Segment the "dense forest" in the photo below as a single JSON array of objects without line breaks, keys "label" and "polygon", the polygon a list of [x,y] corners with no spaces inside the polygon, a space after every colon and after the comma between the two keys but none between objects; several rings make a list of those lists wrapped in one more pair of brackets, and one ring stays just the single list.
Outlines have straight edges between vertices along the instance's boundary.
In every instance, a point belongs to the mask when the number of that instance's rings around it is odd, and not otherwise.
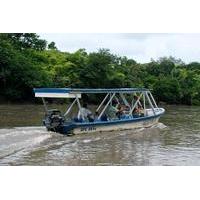
[{"label": "dense forest", "polygon": [[15,102],[34,101],[33,87],[68,87],[91,88],[107,88],[130,87],[143,87],[151,89],[157,101],[172,104],[200,105],[200,63],[194,62],[187,64],[180,60],[172,57],[163,57],[157,60],[151,60],[151,62],[143,64],[138,63],[134,60],[126,57],[113,55],[108,49],[99,49],[98,52],[87,53],[85,49],[80,49],[73,53],[59,51],[54,42],[49,43],[41,38],[36,34],[32,33],[16,33],[11,34],[1,33],[0,36],[0,102]]}]

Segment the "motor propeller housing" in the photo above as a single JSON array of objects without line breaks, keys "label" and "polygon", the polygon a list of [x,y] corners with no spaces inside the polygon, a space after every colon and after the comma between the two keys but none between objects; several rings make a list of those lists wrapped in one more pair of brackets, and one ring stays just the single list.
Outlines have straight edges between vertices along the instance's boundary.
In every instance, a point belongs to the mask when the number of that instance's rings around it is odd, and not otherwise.
[{"label": "motor propeller housing", "polygon": [[48,112],[45,116],[44,121],[43,119],[43,124],[46,126],[47,130],[57,132],[62,124],[63,124],[64,120],[64,118],[61,113],[58,109],[51,109],[53,110],[48,110]]}]

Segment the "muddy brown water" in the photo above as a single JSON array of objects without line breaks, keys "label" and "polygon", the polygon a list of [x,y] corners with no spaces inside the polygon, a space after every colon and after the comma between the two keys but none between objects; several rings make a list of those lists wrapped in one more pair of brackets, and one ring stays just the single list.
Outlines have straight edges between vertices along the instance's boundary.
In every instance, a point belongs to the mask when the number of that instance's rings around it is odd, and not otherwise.
[{"label": "muddy brown water", "polygon": [[[125,131],[98,133],[91,133],[69,137],[54,133],[49,132],[43,127],[41,122],[44,114],[43,105],[0,105],[0,165],[93,165],[135,165],[139,166],[148,165],[200,165],[200,107],[180,106],[165,106],[166,112],[157,125],[150,128]],[[58,105],[59,109],[64,110],[65,105]]]}]

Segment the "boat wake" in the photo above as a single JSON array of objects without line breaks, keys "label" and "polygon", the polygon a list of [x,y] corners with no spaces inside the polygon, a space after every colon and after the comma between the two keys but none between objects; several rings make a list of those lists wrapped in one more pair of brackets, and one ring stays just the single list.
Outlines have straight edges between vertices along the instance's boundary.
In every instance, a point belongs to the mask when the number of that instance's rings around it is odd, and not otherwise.
[{"label": "boat wake", "polygon": [[[142,137],[142,138],[149,137],[158,133],[160,129],[164,129],[167,127],[163,124],[159,123],[151,128],[141,128],[133,130],[127,130],[111,132],[102,132],[90,133],[82,135],[77,135],[69,137],[59,134],[52,132],[48,132],[45,127],[22,127],[12,128],[0,129],[0,165],[21,165],[29,163],[31,165],[39,164],[43,163],[47,164],[50,162],[52,165],[51,159],[53,160],[58,159],[57,163],[62,161],[60,160],[58,158],[60,154],[61,157],[70,156],[74,156],[74,152],[79,152],[79,148],[87,149],[88,146],[97,148],[96,146],[100,145],[110,143],[110,141],[123,141],[127,139],[127,138],[137,140]],[[46,154],[48,159],[45,161],[44,153]]]},{"label": "boat wake", "polygon": [[51,133],[46,131],[47,130],[43,127],[15,127],[17,128],[5,129],[0,129],[0,159],[4,158],[5,157],[16,153],[17,152],[21,151],[24,149],[30,149],[39,144],[43,142],[47,139],[51,137]]}]

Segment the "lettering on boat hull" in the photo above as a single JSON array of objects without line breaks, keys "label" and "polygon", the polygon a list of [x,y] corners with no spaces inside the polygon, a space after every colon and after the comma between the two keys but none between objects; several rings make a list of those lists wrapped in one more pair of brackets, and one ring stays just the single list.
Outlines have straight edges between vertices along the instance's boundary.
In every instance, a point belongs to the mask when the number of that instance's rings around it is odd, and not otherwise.
[{"label": "lettering on boat hull", "polygon": [[96,127],[92,126],[93,127],[89,126],[91,127],[84,127],[80,128],[80,132],[91,132],[92,130],[92,132],[96,131]]}]

